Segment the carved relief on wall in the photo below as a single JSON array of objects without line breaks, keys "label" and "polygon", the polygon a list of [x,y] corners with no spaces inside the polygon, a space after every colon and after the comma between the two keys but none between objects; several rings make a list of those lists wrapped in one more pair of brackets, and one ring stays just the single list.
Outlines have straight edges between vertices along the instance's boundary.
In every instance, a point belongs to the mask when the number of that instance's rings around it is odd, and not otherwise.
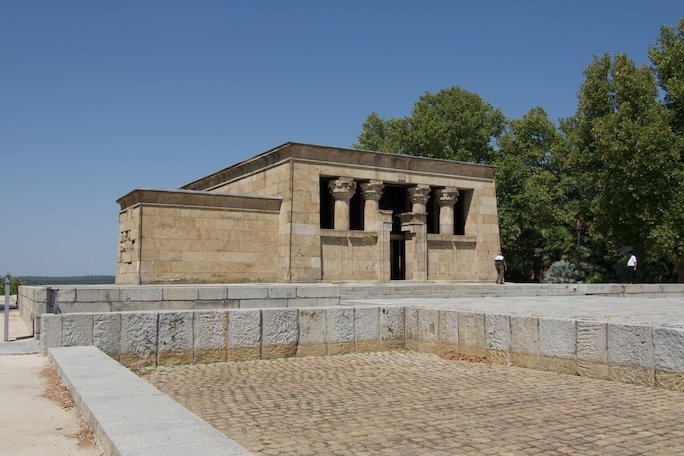
[{"label": "carved relief on wall", "polygon": [[131,264],[133,261],[133,254],[135,247],[135,239],[133,239],[131,234],[131,230],[128,230],[120,232],[119,257],[118,262],[120,263]]}]

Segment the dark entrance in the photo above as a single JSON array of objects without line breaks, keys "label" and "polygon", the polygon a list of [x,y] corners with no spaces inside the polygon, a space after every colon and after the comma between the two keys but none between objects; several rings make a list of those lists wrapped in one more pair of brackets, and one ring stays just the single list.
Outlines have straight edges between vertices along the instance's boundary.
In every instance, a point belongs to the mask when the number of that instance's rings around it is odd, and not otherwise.
[{"label": "dark entrance", "polygon": [[392,210],[392,228],[390,240],[390,259],[391,269],[390,280],[405,280],[405,235],[401,230],[401,221],[399,215],[410,211],[410,204],[406,187],[386,185],[379,203],[381,210]]},{"label": "dark entrance", "polygon": [[390,242],[390,257],[391,269],[390,280],[405,280],[405,240],[403,235],[391,235]]}]

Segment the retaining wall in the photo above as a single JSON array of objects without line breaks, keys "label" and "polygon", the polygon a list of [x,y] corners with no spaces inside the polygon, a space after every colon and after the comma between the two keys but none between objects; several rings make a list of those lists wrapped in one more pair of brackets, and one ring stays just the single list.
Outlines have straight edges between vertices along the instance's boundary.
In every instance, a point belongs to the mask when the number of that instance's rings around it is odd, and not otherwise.
[{"label": "retaining wall", "polygon": [[84,313],[44,315],[42,319],[42,349],[65,346],[93,345],[125,365],[133,368],[167,364],[246,360],[299,356],[317,356],[403,349],[432,353],[454,352],[486,358],[492,362],[570,374],[684,391],[684,333],[683,329],[564,319],[478,313],[407,306],[330,306],[332,307]]},{"label": "retaining wall", "polygon": [[[426,282],[405,282],[382,283],[252,284],[142,286],[102,285],[53,286],[58,290],[59,309],[61,313],[114,312],[130,311],[191,310],[290,307],[315,307],[339,305],[351,300],[372,298],[393,299],[405,297],[450,298],[473,296],[566,296],[589,295],[657,297],[684,297],[684,284],[642,284],[634,285],[612,284],[510,284],[506,285]],[[48,304],[48,286],[24,286],[19,288],[20,312],[27,326],[33,329],[36,338],[40,338],[40,315],[54,311]]]}]

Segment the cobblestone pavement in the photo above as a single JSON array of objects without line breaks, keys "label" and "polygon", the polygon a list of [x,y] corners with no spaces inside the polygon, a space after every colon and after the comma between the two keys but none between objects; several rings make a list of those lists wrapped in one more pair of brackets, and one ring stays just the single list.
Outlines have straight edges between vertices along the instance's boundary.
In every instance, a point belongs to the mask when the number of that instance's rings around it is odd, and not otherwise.
[{"label": "cobblestone pavement", "polygon": [[507,366],[444,360],[436,356],[403,352],[380,353],[266,360],[157,368],[143,374],[149,381],[249,450],[258,455],[490,455],[569,454],[594,455],[667,455],[684,454],[684,394],[665,390]]}]

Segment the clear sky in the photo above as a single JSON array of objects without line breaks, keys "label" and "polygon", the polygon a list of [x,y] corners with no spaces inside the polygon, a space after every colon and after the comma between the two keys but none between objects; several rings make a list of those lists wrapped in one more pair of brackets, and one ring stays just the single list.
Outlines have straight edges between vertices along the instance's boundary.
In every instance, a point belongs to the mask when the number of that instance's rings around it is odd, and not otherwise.
[{"label": "clear sky", "polygon": [[179,0],[0,0],[0,187],[3,203],[0,218],[0,272],[15,275],[114,275],[118,242],[118,198],[139,187],[176,188],[289,141],[345,147],[355,144],[365,118],[373,111],[384,119],[407,116],[420,95],[456,86],[477,94],[511,118],[520,118],[533,107],[542,106],[554,121],[574,114],[583,70],[596,54],[624,52],[639,64],[648,64],[647,47],[654,44],[662,25],[675,25],[684,14],[682,0],[479,1],[323,0],[257,1]]}]

